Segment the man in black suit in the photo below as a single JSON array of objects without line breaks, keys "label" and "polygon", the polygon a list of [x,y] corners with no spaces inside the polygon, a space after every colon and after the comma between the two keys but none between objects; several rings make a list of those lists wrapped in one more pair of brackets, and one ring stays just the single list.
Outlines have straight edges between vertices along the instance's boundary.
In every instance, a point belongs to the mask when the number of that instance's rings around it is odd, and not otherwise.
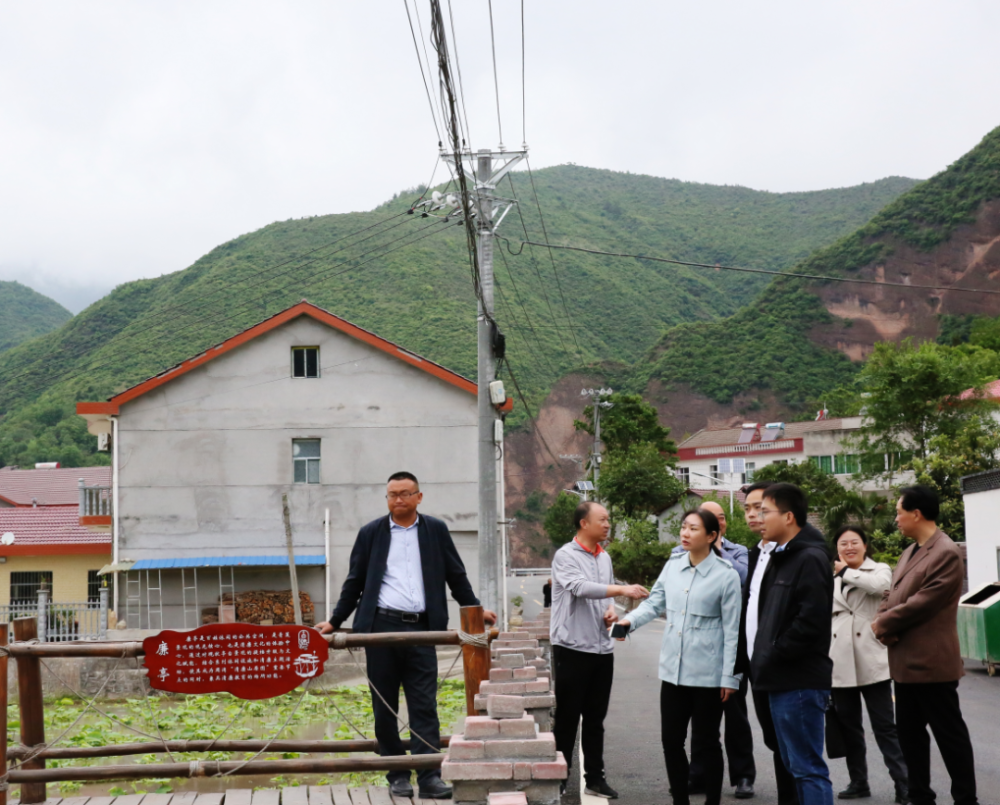
[{"label": "man in black suit", "polygon": [[[358,533],[340,599],[328,622],[316,625],[323,634],[334,631],[357,609],[353,624],[354,631],[366,633],[446,630],[448,618],[445,584],[462,607],[480,605],[445,522],[416,512],[422,498],[417,478],[409,472],[398,472],[389,477],[386,497],[390,514],[364,525]],[[434,646],[404,647],[379,646],[366,649],[367,673],[371,683],[376,736],[381,756],[405,755],[394,711],[399,711],[399,688],[404,689],[411,728],[411,754],[436,753],[440,748],[440,729],[436,703],[438,664]],[[452,788],[442,782],[438,769],[417,772],[420,798],[446,799],[452,796]],[[387,773],[391,794],[404,798],[413,797],[409,770]],[[483,615],[488,624],[496,623],[495,613],[486,610]]]}]

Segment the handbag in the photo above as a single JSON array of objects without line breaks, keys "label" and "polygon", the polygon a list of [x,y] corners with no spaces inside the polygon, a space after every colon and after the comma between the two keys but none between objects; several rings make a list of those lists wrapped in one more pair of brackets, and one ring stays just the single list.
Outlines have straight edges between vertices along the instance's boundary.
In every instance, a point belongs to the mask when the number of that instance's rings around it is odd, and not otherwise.
[{"label": "handbag", "polygon": [[828,699],[825,715],[825,734],[827,755],[830,759],[834,759],[846,757],[847,753],[842,724],[831,695]]}]

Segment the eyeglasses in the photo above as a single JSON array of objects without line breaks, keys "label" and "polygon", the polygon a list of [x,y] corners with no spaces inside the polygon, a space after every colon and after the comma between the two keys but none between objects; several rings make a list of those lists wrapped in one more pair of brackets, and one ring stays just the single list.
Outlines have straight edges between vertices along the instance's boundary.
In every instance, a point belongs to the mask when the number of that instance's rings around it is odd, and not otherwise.
[{"label": "eyeglasses", "polygon": [[768,509],[763,507],[758,510],[761,517],[765,517],[771,514],[781,513],[780,510],[774,509]]},{"label": "eyeglasses", "polygon": [[410,492],[407,491],[403,492],[393,492],[389,493],[385,496],[387,500],[407,500],[411,497],[418,495],[421,492]]}]

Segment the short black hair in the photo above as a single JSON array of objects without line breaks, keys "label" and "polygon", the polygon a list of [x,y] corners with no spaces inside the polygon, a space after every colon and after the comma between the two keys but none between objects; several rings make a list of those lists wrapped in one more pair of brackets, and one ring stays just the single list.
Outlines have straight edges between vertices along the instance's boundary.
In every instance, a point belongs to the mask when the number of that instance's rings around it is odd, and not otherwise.
[{"label": "short black hair", "polygon": [[765,498],[770,499],[774,502],[780,512],[785,513],[792,512],[797,526],[806,526],[808,510],[808,500],[806,495],[798,486],[787,483],[777,483],[769,486],[764,493]]},{"label": "short black hair", "polygon": [[774,483],[766,481],[758,481],[748,486],[743,489],[744,496],[748,496],[752,491],[762,490],[766,491]]},{"label": "short black hair", "polygon": [[406,471],[398,471],[389,476],[387,483],[389,482],[401,480],[409,480],[415,482],[419,491],[419,481],[415,475]]},{"label": "short black hair", "polygon": [[925,485],[904,486],[900,491],[901,504],[903,509],[909,512],[919,510],[926,520],[937,523],[940,512],[940,499],[938,493],[933,489]]},{"label": "short black hair", "polygon": [[578,530],[580,529],[582,522],[588,515],[592,507],[597,504],[592,501],[581,501],[576,508],[574,512],[573,521],[574,527]]},{"label": "short black hair", "polygon": [[859,536],[865,546],[868,546],[869,542],[868,536],[863,528],[857,525],[846,525],[838,528],[833,537],[833,544],[835,547],[841,536],[848,532],[854,532]]}]

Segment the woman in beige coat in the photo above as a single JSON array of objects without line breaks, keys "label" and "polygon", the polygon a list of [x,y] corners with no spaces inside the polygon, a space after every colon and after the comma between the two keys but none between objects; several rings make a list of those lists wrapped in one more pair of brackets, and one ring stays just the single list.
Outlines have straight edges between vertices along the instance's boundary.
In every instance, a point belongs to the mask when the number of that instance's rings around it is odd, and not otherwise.
[{"label": "woman in beige coat", "polygon": [[887,650],[874,636],[871,626],[884,593],[891,586],[892,568],[867,557],[867,536],[859,526],[840,528],[834,539],[838,557],[835,563],[835,580],[832,617],[832,636],[830,654],[834,664],[832,698],[841,724],[847,751],[846,759],[850,778],[850,785],[838,794],[838,799],[853,799],[871,796],[868,780],[865,737],[862,722],[861,700],[864,699],[875,737],[895,786],[897,803],[908,803],[907,771],[896,733]]}]

